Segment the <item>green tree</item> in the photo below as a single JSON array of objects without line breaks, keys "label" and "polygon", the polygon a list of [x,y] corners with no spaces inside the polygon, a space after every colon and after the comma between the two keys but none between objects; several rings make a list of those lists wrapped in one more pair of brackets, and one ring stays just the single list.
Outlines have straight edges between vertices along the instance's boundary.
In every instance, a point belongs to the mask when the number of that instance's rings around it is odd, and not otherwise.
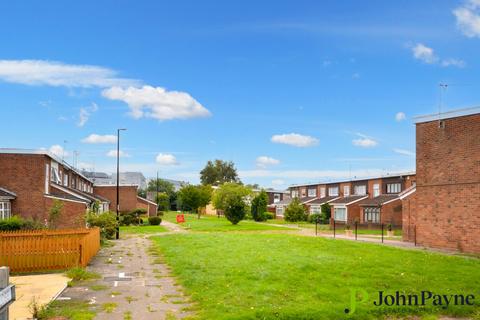
[{"label": "green tree", "polygon": [[267,194],[263,189],[259,194],[254,197],[251,204],[251,208],[252,218],[256,221],[266,221],[267,219],[266,215],[268,202],[268,196]]},{"label": "green tree", "polygon": [[[169,205],[167,210],[171,209],[175,206],[177,198],[177,191],[176,193],[174,184],[168,181],[159,178],[157,181],[157,179],[153,179],[148,182],[148,185],[145,192],[145,196],[143,197],[146,197],[146,193],[147,191],[152,192],[156,192],[158,187],[158,192],[161,193],[167,194],[168,196]],[[160,203],[157,202],[159,206],[160,208]]]},{"label": "green tree", "polygon": [[63,202],[59,200],[55,199],[50,209],[49,210],[48,220],[48,224],[50,228],[55,228],[57,227],[57,223],[62,213],[63,209]]},{"label": "green tree", "polygon": [[227,182],[234,182],[241,183],[237,173],[234,163],[230,161],[217,160],[212,161],[208,161],[206,165],[200,172],[200,180],[203,185],[212,185],[217,186]]},{"label": "green tree", "polygon": [[212,195],[212,188],[209,186],[205,186],[185,185],[179,190],[178,195],[178,200],[182,210],[191,211],[198,213],[198,218],[200,218],[200,213],[199,208],[204,207],[210,202]]},{"label": "green tree", "polygon": [[248,188],[238,183],[228,182],[220,186],[214,193],[212,200],[213,206],[217,209],[226,210],[228,199],[231,197],[237,196],[243,199],[247,199],[251,194],[251,189]]},{"label": "green tree", "polygon": [[244,198],[239,194],[233,194],[226,198],[225,205],[224,213],[226,218],[234,225],[238,224],[242,220],[243,220],[246,214],[247,208]]},{"label": "green tree", "polygon": [[324,224],[325,222],[325,224],[330,222],[331,214],[331,208],[330,204],[326,203],[325,203],[321,205],[321,219]]},{"label": "green tree", "polygon": [[170,209],[170,200],[168,194],[161,192],[157,194],[155,201],[158,205],[158,211],[166,211]]},{"label": "green tree", "polygon": [[289,204],[285,210],[284,217],[285,220],[289,222],[305,221],[307,217],[304,206],[301,204],[298,198],[294,198],[290,204]]}]

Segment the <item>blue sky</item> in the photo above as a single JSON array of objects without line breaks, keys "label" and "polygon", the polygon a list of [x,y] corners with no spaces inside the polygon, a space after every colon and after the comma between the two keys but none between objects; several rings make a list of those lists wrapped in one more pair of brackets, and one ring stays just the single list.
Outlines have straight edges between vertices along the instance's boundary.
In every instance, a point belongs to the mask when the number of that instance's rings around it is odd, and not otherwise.
[{"label": "blue sky", "polygon": [[76,150],[78,167],[110,172],[115,169],[115,139],[110,136],[119,128],[128,128],[121,134],[122,170],[141,171],[147,176],[154,176],[158,169],[162,177],[198,182],[198,172],[209,159],[234,160],[243,182],[283,188],[291,184],[411,170],[415,167],[415,131],[412,116],[438,112],[440,83],[450,84],[444,95],[444,110],[477,105],[479,89],[480,1],[306,1],[285,1],[82,1],[75,4],[62,1],[31,2],[25,1],[0,3],[0,102],[2,118],[0,148],[45,148],[66,156],[71,163]]}]

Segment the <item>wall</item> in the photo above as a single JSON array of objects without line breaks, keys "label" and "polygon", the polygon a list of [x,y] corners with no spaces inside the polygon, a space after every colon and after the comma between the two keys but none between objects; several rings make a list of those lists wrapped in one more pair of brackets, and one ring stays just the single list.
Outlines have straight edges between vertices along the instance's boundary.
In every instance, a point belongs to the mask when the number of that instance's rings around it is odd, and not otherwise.
[{"label": "wall", "polygon": [[[85,227],[85,215],[87,211],[87,206],[85,203],[70,201],[59,200],[63,205],[61,212],[55,224],[55,227],[60,228],[70,228]],[[44,215],[44,219],[48,220],[50,208],[53,206],[55,199],[44,197],[44,206],[45,210]]]},{"label": "wall", "polygon": [[444,127],[439,127],[439,121],[434,121],[417,124],[416,129],[417,180],[415,212],[411,214],[415,216],[417,244],[428,246],[470,252],[480,253],[480,197],[480,114],[443,120]]},{"label": "wall", "polygon": [[155,204],[153,204],[140,197],[137,197],[137,208],[142,208],[146,210],[147,210],[147,215],[150,216],[156,216],[157,214],[157,205]]},{"label": "wall", "polygon": [[380,211],[381,223],[387,224],[391,224],[395,226],[402,226],[402,201],[399,199],[386,204],[382,206]]},{"label": "wall", "polygon": [[[137,209],[137,186],[120,186],[119,188],[120,212],[128,212]],[[116,196],[116,186],[115,185],[111,186],[94,186],[94,194],[97,194],[110,200],[110,210],[115,212],[117,207]]]}]

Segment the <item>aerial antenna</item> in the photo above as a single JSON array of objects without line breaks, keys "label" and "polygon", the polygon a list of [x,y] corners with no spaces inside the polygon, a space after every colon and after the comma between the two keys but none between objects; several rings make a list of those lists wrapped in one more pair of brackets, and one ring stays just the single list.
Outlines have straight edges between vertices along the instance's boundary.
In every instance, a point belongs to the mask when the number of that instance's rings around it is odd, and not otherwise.
[{"label": "aerial antenna", "polygon": [[438,110],[438,117],[439,127],[442,127],[441,114],[443,109],[444,99],[444,95],[449,85],[446,83],[439,83],[440,93],[440,98]]},{"label": "aerial antenna", "polygon": [[67,145],[68,141],[66,140],[63,141],[62,157],[62,163],[66,162],[64,160],[65,154],[66,143]]}]

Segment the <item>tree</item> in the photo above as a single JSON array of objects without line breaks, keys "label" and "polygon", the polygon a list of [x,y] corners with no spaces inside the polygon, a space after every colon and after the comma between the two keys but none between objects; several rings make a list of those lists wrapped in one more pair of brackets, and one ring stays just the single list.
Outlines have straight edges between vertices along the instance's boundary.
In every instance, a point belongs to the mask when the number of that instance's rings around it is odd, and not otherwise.
[{"label": "tree", "polygon": [[[144,197],[146,197],[146,191],[155,192],[158,190],[159,193],[163,193],[167,195],[168,195],[168,202],[169,200],[168,210],[175,206],[177,198],[177,191],[176,193],[174,184],[168,181],[158,178],[160,179],[151,179],[148,183],[148,185],[145,192],[144,191],[145,195]],[[160,203],[156,202],[159,206],[160,208]],[[139,191],[139,196],[141,192],[142,191]]]},{"label": "tree", "polygon": [[216,159],[218,160],[212,161],[208,161],[206,165],[200,172],[200,180],[203,185],[212,185],[217,186],[227,182],[236,182],[241,183],[237,173],[234,163],[230,161],[229,162],[220,160]]},{"label": "tree", "polygon": [[285,220],[289,222],[305,221],[307,217],[304,206],[301,204],[298,198],[294,198],[290,204],[289,204],[285,210],[284,217]]},{"label": "tree", "polygon": [[168,194],[164,193],[158,193],[156,197],[155,201],[158,205],[158,211],[166,211],[170,209],[170,203]]},{"label": "tree", "polygon": [[255,221],[266,221],[267,219],[265,212],[267,212],[268,198],[268,197],[267,193],[263,190],[252,200],[251,209],[252,216]]},{"label": "tree", "polygon": [[324,224],[325,223],[329,223],[331,216],[331,208],[330,204],[326,203],[325,203],[321,205],[321,218]]},{"label": "tree", "polygon": [[204,207],[211,201],[212,193],[213,189],[209,186],[203,186],[185,185],[179,190],[178,194],[178,198],[180,205],[183,210],[196,212],[198,214],[198,218],[200,218],[199,208]]},{"label": "tree", "polygon": [[63,202],[59,200],[55,199],[50,209],[49,208],[48,224],[50,228],[56,228],[57,224],[58,221],[62,213],[63,209]]},{"label": "tree", "polygon": [[213,205],[216,209],[225,210],[228,204],[228,199],[231,197],[235,197],[237,196],[245,200],[251,195],[251,190],[240,184],[232,182],[228,182],[220,186],[215,192],[213,196],[212,201]]},{"label": "tree", "polygon": [[233,194],[226,199],[225,204],[225,210],[224,208],[225,217],[234,225],[238,224],[242,220],[243,220],[246,214],[246,208],[247,206],[243,197],[239,194]]}]

